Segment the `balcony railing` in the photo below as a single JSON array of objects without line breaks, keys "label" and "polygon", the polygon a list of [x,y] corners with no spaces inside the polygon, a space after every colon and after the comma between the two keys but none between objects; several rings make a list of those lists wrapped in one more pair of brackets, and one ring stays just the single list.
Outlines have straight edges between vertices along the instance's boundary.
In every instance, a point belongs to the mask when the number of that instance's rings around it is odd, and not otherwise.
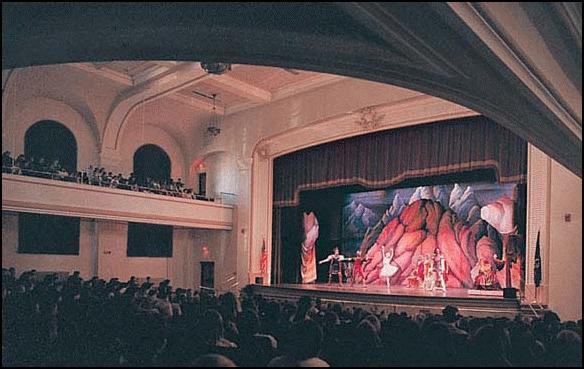
[{"label": "balcony railing", "polygon": [[[28,169],[22,169],[15,166],[7,167],[2,165],[2,173],[19,175],[63,181],[109,188],[115,188],[134,191],[151,193],[169,196],[206,201],[214,201],[214,199],[205,196],[168,189],[142,186],[135,184],[131,184],[123,182],[107,181],[103,181],[100,179],[94,179],[90,184],[88,173],[85,171],[81,171],[74,175],[62,172],[54,172],[40,171]],[[226,194],[229,195],[237,196],[233,194]]]},{"label": "balcony railing", "polygon": [[198,228],[230,230],[232,226],[233,206],[214,202],[161,194],[148,188],[142,191],[132,191],[125,189],[96,186],[87,184],[40,177],[2,173],[2,211],[27,212],[101,219],[161,224]]}]

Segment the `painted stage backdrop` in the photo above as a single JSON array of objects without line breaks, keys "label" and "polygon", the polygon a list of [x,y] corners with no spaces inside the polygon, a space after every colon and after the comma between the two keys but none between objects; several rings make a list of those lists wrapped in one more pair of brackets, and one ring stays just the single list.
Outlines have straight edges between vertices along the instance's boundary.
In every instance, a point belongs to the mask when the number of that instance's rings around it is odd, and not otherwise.
[{"label": "painted stage backdrop", "polygon": [[392,264],[400,269],[391,279],[392,284],[407,285],[409,276],[415,274],[418,262],[426,255],[432,255],[438,247],[444,256],[448,267],[447,286],[458,288],[476,288],[476,284],[485,271],[490,272],[497,288],[506,286],[506,268],[502,267],[502,260],[515,260],[510,269],[510,277],[513,288],[521,288],[522,284],[525,249],[524,242],[509,242],[509,238],[522,239],[522,235],[516,235],[518,229],[515,217],[515,208],[517,201],[517,184],[480,183],[456,184],[394,189],[347,194],[343,208],[342,221],[343,252],[347,255],[354,255],[358,249],[371,260],[364,268],[366,284],[384,283],[378,278],[382,265],[382,247],[394,249]]}]

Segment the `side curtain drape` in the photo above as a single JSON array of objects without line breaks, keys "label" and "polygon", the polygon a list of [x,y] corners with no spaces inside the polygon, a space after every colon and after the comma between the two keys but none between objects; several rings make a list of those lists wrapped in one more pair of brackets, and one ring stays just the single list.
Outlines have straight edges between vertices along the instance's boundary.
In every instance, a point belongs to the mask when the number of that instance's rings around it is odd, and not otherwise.
[{"label": "side curtain drape", "polygon": [[281,235],[282,231],[281,227],[282,219],[282,208],[273,208],[272,233],[272,253],[271,257],[272,262],[271,267],[271,284],[275,284],[282,283],[282,260],[281,256],[282,248],[282,239]]},{"label": "side curtain drape", "polygon": [[273,212],[272,235],[272,265],[271,270],[272,274],[271,281],[272,284],[285,283],[300,283],[301,244],[303,240],[302,221],[302,213],[298,207],[285,207],[281,208],[274,208]]}]

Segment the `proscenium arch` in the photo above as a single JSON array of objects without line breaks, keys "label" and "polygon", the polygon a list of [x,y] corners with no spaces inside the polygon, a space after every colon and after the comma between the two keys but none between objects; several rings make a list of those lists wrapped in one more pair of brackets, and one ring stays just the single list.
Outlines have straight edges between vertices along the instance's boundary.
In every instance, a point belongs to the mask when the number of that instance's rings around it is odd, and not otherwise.
[{"label": "proscenium arch", "polygon": [[[582,171],[581,118],[574,120],[570,113],[549,91],[532,89],[540,80],[533,78],[531,87],[524,83],[510,63],[521,64],[518,54],[510,50],[511,58],[506,58],[484,43],[495,39],[504,50],[505,45],[496,34],[479,33],[469,23],[475,19],[465,18],[448,3],[431,3],[419,5],[374,3],[321,4],[308,7],[303,3],[270,5],[259,4],[201,5],[169,6],[165,4],[152,4],[142,7],[126,4],[105,4],[99,7],[88,8],[78,4],[16,6],[3,4],[3,66],[8,68],[42,64],[85,61],[129,60],[203,60],[293,68],[351,76],[400,86],[443,98],[472,109],[503,125],[533,144],[581,177]],[[298,32],[288,18],[303,26],[303,32]],[[465,3],[467,13],[475,14],[473,6]],[[580,135],[571,132],[570,128],[580,126]],[[283,11],[294,16],[281,18]],[[96,38],[96,32],[108,37]],[[68,50],[60,52],[66,42]]]}]

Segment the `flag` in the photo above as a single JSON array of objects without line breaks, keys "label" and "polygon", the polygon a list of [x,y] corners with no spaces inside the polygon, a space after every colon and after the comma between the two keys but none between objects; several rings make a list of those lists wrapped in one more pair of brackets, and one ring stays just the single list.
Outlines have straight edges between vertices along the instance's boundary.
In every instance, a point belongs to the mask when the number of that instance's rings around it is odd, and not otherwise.
[{"label": "flag", "polygon": [[538,229],[538,233],[537,237],[535,254],[534,269],[534,282],[536,287],[539,287],[542,279],[541,259],[540,250],[540,232]]},{"label": "flag", "polygon": [[267,272],[267,265],[268,257],[266,247],[265,239],[264,237],[263,241],[261,253],[260,266],[260,271],[262,275],[265,275]]}]

